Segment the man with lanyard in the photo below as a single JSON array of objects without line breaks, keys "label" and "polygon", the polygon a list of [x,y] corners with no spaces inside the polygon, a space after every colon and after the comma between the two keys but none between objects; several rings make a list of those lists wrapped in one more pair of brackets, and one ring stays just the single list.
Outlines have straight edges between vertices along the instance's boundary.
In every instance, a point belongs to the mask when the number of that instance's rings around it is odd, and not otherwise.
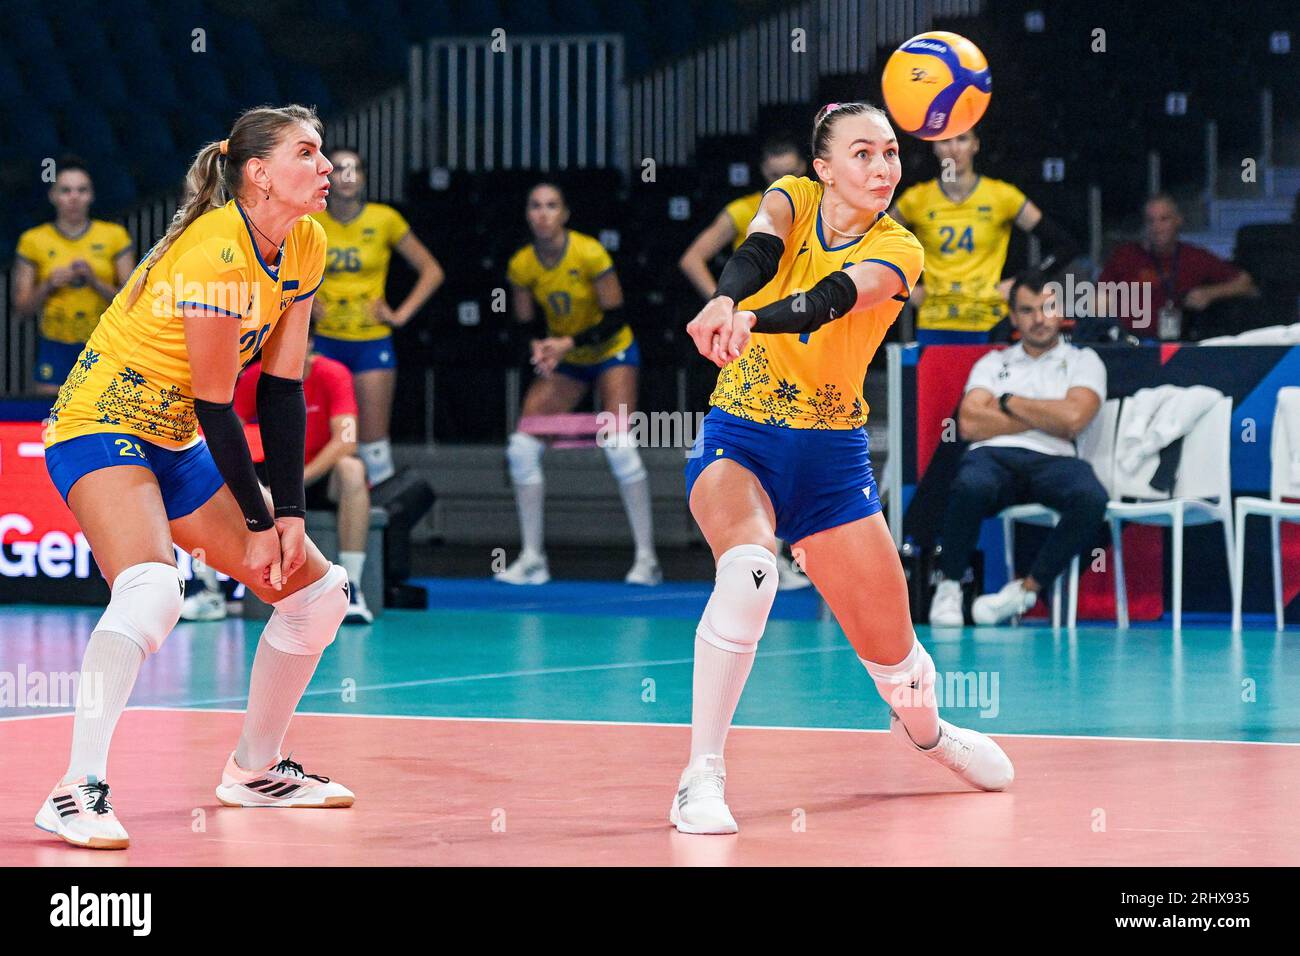
[{"label": "man with lanyard", "polygon": [[[1121,300],[1101,304],[1101,314],[1118,319],[1127,331],[1141,339],[1170,341],[1189,338],[1188,334],[1209,307],[1222,300],[1258,294],[1250,274],[1201,247],[1178,240],[1183,221],[1176,202],[1168,195],[1158,194],[1149,198],[1144,208],[1145,241],[1125,243],[1113,251],[1098,280],[1104,292],[1113,283],[1135,284],[1131,288],[1142,291],[1127,296],[1127,308]],[[1145,298],[1145,287],[1150,289],[1150,299]],[[1195,321],[1188,313],[1197,314]]]}]

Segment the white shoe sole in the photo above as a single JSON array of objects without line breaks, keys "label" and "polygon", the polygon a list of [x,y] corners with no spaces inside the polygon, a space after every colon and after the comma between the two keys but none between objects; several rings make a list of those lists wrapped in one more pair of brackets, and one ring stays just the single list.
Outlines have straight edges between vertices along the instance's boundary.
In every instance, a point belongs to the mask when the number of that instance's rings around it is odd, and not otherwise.
[{"label": "white shoe sole", "polygon": [[518,586],[527,586],[540,585],[549,583],[550,579],[549,573],[539,575],[535,574],[530,575],[523,580],[509,578],[502,576],[496,576],[495,580],[501,583]]},{"label": "white shoe sole", "polygon": [[121,850],[129,847],[129,838],[120,838],[91,837],[84,839],[78,838],[62,827],[47,802],[38,813],[34,822],[36,828],[56,836],[71,845],[83,848],[107,850]]},{"label": "white shoe sole", "polygon": [[675,798],[670,808],[669,821],[679,832],[695,835],[729,835],[738,833],[738,826],[734,820],[729,824],[725,824],[715,827],[703,827],[683,822],[680,818],[678,803]]},{"label": "white shoe sole", "polygon": [[223,784],[217,787],[215,792],[218,799],[224,806],[231,807],[258,808],[344,808],[353,806],[355,795],[337,795],[314,799],[309,802],[298,800],[277,800],[248,790],[240,785],[231,786]]}]

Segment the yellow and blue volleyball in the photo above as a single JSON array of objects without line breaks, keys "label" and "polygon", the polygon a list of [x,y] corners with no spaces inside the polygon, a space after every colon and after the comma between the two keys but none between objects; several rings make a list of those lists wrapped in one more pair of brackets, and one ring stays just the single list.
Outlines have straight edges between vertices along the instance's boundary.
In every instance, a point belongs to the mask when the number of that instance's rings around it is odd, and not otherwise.
[{"label": "yellow and blue volleyball", "polygon": [[889,112],[900,129],[922,140],[944,140],[959,135],[973,127],[983,115],[991,98],[991,77],[986,58],[977,46],[966,38],[952,32],[932,31],[910,38],[889,57],[882,76],[882,94]]}]

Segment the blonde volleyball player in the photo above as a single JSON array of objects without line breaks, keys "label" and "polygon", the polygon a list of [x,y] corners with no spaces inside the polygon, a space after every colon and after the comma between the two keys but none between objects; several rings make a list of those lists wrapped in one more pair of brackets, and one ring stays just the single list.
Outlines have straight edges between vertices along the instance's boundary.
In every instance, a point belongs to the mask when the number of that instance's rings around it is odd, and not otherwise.
[{"label": "blonde volleyball player", "polygon": [[812,140],[816,181],[792,176],[776,181],[766,193],[743,246],[722,271],[717,294],[687,327],[698,349],[722,368],[707,417],[686,469],[690,507],[716,558],[715,587],[696,632],[691,753],[669,816],[682,833],[734,833],[738,827],[725,801],[724,742],[776,592],[775,536],[788,540],[805,553],[805,567],[891,711],[891,733],[910,750],[925,754],[981,790],[1002,790],[1013,780],[1012,762],[991,738],[940,720],[933,691],[935,667],[913,631],[902,567],[885,522],[869,460],[862,385],[869,362],[922,271],[923,254],[917,239],[885,214],[900,177],[897,141],[884,112],[861,102],[823,107],[816,118]]},{"label": "blonde volleyball player", "polygon": [[[310,307],[325,266],[325,236],[310,214],[325,208],[330,164],[320,151],[321,126],[314,112],[301,106],[250,109],[237,119],[228,139],[203,146],[187,174],[190,199],[108,308],[60,390],[46,434],[46,466],[92,548],[112,595],[84,653],[81,678],[101,690],[91,707],[78,698],[69,767],[40,809],[35,824],[78,846],[123,849],[129,840],[110,803],[106,767],[111,737],[145,658],[158,652],[179,618],[183,588],[174,560],[173,544],[202,556],[205,563],[240,580],[275,609],[259,640],[241,736],[222,773],[216,796],[227,807],[331,807],[352,805],[352,792],[282,756],[280,748],[294,710],[349,606],[345,570],[328,562],[303,532],[305,409],[301,385]],[[263,371],[257,396],[272,502],[263,497],[232,400],[237,376],[260,349]]]},{"label": "blonde volleyball player", "polygon": [[92,179],[82,160],[69,156],[58,161],[56,177],[48,195],[56,211],[55,220],[25,231],[19,239],[12,273],[15,311],[38,316],[38,338],[33,388],[40,394],[55,395],[110,300],[123,285],[135,266],[131,237],[121,225],[90,218],[89,211],[95,197]]},{"label": "blonde volleyball player", "polygon": [[[366,173],[360,154],[350,148],[329,151],[332,164],[330,209],[314,215],[324,228],[328,243],[326,275],[312,306],[316,320],[315,351],[344,364],[352,372],[358,407],[358,451],[372,487],[395,474],[389,437],[396,376],[396,360],[392,330],[406,325],[442,284],[446,273],[425,245],[414,235],[404,217],[393,207],[365,200]],[[384,295],[388,269],[394,250],[419,274],[415,284],[397,308],[390,307]]]},{"label": "blonde volleyball player", "polygon": [[[539,376],[530,384],[523,401],[522,417],[570,413],[593,384],[604,410],[617,417],[620,426],[603,444],[607,462],[617,482],[635,541],[635,562],[625,578],[626,583],[654,586],[663,581],[654,547],[650,493],[646,470],[625,422],[635,409],[640,351],[623,314],[623,294],[609,254],[595,238],[567,228],[569,210],[559,187],[543,182],[529,192],[526,214],[534,239],[511,258],[506,275],[512,287],[514,315],[521,322],[532,322],[539,305],[545,316],[547,336],[532,342],[532,363]],[[498,581],[520,585],[545,583],[550,577],[543,545],[544,486],[541,465],[542,441],[518,430],[509,437],[507,456],[521,524],[522,548],[517,560],[495,576]]]}]

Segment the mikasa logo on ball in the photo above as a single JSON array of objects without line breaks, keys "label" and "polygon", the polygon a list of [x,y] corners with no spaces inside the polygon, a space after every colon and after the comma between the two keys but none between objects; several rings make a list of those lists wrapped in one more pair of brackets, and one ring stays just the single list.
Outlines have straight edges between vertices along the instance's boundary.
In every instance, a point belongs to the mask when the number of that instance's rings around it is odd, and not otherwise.
[{"label": "mikasa logo on ball", "polygon": [[917,41],[905,47],[910,51],[917,50],[926,50],[937,53],[945,53],[949,52],[948,46],[930,41]]}]

